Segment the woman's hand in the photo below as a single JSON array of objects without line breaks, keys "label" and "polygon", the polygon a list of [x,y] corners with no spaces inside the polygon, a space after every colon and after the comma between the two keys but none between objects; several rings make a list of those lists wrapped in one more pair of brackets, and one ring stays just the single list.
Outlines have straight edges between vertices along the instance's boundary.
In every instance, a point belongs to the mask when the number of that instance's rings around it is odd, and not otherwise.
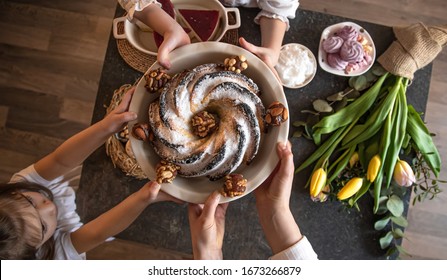
[{"label": "woman's hand", "polygon": [[229,203],[219,204],[221,195],[217,190],[209,196],[204,205],[200,204],[189,204],[188,211],[194,259],[223,259],[222,249],[225,226],[225,214]]},{"label": "woman's hand", "polygon": [[289,204],[293,180],[294,170],[293,156],[290,142],[277,144],[277,153],[280,161],[275,169],[269,177],[254,191],[259,218],[267,240],[274,254],[286,249],[298,242],[302,237],[298,226],[290,210]]},{"label": "woman's hand", "polygon": [[272,173],[254,192],[258,209],[263,212],[270,212],[289,208],[289,202],[291,194],[291,190],[293,181],[294,170],[293,155],[291,149],[291,145],[289,141],[286,143],[277,143],[277,153],[280,161]]}]

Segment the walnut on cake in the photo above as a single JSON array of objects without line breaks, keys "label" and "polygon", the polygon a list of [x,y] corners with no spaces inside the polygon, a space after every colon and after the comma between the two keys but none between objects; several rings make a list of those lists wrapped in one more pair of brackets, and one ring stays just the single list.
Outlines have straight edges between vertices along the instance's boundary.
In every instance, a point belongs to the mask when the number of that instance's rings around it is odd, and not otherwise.
[{"label": "walnut on cake", "polygon": [[223,196],[228,197],[233,197],[242,195],[246,190],[247,184],[247,179],[244,178],[242,174],[229,174],[225,176],[225,180],[224,185],[220,192]]}]

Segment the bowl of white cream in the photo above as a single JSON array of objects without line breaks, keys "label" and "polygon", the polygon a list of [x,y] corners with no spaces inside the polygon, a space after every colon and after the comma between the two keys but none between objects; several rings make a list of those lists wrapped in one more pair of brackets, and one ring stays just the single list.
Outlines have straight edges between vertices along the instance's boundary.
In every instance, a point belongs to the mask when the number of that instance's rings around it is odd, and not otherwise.
[{"label": "bowl of white cream", "polygon": [[279,57],[278,63],[275,67],[283,86],[295,89],[303,87],[310,83],[316,74],[317,66],[316,58],[310,50],[306,46],[296,43],[291,43],[282,46]]}]

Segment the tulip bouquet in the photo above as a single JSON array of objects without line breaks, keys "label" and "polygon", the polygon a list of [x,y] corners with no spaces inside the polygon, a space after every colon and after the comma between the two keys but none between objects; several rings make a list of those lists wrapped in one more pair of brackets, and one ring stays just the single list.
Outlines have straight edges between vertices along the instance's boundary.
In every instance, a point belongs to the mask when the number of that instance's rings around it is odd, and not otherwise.
[{"label": "tulip bouquet", "polygon": [[[403,217],[404,205],[402,199],[407,187],[415,186],[415,191],[419,190],[424,193],[417,196],[419,200],[429,194],[436,195],[439,191],[438,182],[445,182],[437,179],[441,169],[441,160],[437,149],[432,140],[432,136],[426,127],[421,117],[411,105],[407,104],[406,91],[413,74],[399,72],[399,69],[390,69],[387,64],[394,66],[399,63],[393,60],[396,56],[394,44],[391,48],[393,55],[384,60],[382,56],[379,61],[385,69],[376,67],[362,76],[351,78],[350,85],[363,94],[338,111],[333,111],[308,129],[309,135],[318,147],[314,153],[297,168],[296,173],[313,164],[315,164],[310,181],[310,196],[315,201],[324,201],[331,195],[350,207],[358,207],[357,201],[368,192],[374,197],[374,213],[382,215],[375,225],[376,230],[382,230],[391,224],[391,228],[380,240],[380,244],[383,249],[390,247],[392,240],[403,237],[403,231],[398,227],[405,227],[408,221]],[[404,251],[399,245],[395,244],[388,250],[387,255],[393,254],[397,250]],[[440,38],[446,42],[447,30],[435,39]],[[414,31],[412,26],[405,35],[412,35]],[[404,158],[415,158],[410,164]],[[402,34],[400,29],[394,33]],[[426,65],[431,61],[424,59]],[[418,183],[421,178],[424,182]],[[404,155],[410,153],[411,157]],[[431,179],[432,174],[436,179]],[[322,99],[319,104],[324,103]]]},{"label": "tulip bouquet", "polygon": [[[364,172],[356,172],[357,177],[353,177],[347,182],[342,182],[343,187],[337,194],[337,199],[344,200],[350,198],[349,203],[352,207],[372,186],[375,201],[374,212],[379,209],[381,189],[390,187],[393,177],[396,184],[402,186],[412,186],[415,181],[414,172],[408,163],[399,157],[402,151],[412,144],[415,151],[421,154],[435,176],[438,177],[441,166],[440,156],[429,132],[420,116],[411,105],[407,105],[405,96],[408,80],[385,72],[369,89],[353,102],[337,112],[325,117],[313,126],[312,138],[319,147],[309,158],[298,167],[296,173],[317,161],[310,184],[311,197],[317,198],[326,185],[333,186],[338,185],[340,174],[345,171],[348,166],[352,169],[357,162],[364,168]],[[324,134],[331,134],[322,144],[321,139]],[[334,156],[338,156],[331,163]]]}]

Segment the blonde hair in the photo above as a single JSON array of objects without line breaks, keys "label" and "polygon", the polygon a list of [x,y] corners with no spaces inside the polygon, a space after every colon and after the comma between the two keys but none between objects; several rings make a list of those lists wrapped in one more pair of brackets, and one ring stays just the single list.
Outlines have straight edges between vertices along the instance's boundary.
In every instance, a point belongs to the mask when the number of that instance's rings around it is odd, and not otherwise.
[{"label": "blonde hair", "polygon": [[42,240],[42,232],[38,223],[33,223],[29,221],[39,220],[38,214],[32,207],[26,199],[20,192],[29,191],[37,191],[46,194],[52,200],[52,195],[49,190],[39,185],[25,182],[26,183],[0,184],[0,259],[4,260],[11,259],[35,259],[38,251],[41,258],[48,259],[53,258],[54,252],[54,239],[52,237],[41,246],[37,248]]}]

